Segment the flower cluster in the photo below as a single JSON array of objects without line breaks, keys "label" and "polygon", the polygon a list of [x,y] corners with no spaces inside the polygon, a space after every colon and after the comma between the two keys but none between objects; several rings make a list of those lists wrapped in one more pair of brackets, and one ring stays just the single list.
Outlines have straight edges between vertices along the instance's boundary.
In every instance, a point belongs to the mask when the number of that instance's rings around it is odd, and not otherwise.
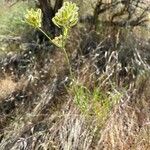
[{"label": "flower cluster", "polygon": [[53,23],[57,26],[62,29],[62,34],[56,37],[52,40],[51,39],[41,28],[42,20],[42,14],[41,9],[33,10],[35,9],[28,10],[26,15],[25,16],[25,20],[27,23],[35,28],[37,28],[50,39],[50,41],[56,45],[56,46],[60,48],[64,48],[65,46],[66,40],[68,37],[69,32],[70,28],[74,26],[78,21],[78,9],[79,9],[75,3],[69,2],[64,2],[63,5],[58,11],[52,19]]},{"label": "flower cluster", "polygon": [[41,14],[42,16],[41,9],[36,9],[38,10],[30,9],[32,10],[27,10],[27,14],[25,16],[25,21],[30,25],[36,28],[40,28],[41,27],[42,19]]},{"label": "flower cluster", "polygon": [[61,34],[60,36],[56,36],[52,41],[57,47],[62,48],[63,42],[63,36]]},{"label": "flower cluster", "polygon": [[76,5],[75,3],[69,2],[64,2],[63,7],[62,5],[61,9],[59,9],[55,16],[52,20],[54,24],[58,26],[59,28],[63,27],[64,28],[69,28],[75,26],[78,21],[78,9],[79,9]]}]

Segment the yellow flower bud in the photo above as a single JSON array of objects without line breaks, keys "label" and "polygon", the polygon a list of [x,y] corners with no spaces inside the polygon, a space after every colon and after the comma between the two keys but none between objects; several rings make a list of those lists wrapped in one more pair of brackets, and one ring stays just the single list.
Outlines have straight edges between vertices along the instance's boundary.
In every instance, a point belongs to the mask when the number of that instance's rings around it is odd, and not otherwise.
[{"label": "yellow flower bud", "polygon": [[63,47],[63,36],[61,35],[56,37],[51,41],[58,47],[61,48]]}]

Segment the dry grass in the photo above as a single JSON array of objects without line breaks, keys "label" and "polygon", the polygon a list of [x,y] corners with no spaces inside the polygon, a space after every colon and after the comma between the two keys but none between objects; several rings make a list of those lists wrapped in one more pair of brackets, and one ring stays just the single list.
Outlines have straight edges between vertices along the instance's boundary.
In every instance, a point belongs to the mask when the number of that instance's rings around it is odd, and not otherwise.
[{"label": "dry grass", "polygon": [[[150,118],[150,113],[149,109],[150,103],[150,93],[146,92],[149,91],[150,81],[148,77],[146,77],[143,81],[143,79],[139,82],[138,80],[138,84],[136,88],[134,88],[138,90],[133,90],[127,93],[124,98],[126,100],[118,107],[116,107],[110,118],[107,123],[107,126],[103,129],[101,138],[99,142],[99,145],[102,149],[107,150],[112,149],[125,150],[132,149],[130,150],[141,149],[147,150],[150,146],[149,138],[150,138],[149,128],[150,128],[149,124]],[[141,89],[141,85],[144,89],[142,92]]]},{"label": "dry grass", "polygon": [[[108,119],[102,126],[102,122],[94,115],[89,116],[81,113],[79,107],[72,102],[72,97],[68,96],[59,96],[53,97],[52,94],[56,89],[52,92],[49,88],[53,86],[46,87],[39,93],[41,96],[38,103],[35,105],[33,110],[22,115],[18,114],[16,118],[5,130],[5,137],[1,144],[1,149],[5,150],[5,146],[12,150],[23,148],[27,148],[33,150],[41,149],[48,150],[74,150],[78,149],[91,150],[97,149],[98,150],[126,150],[130,149],[132,150],[139,149],[148,150],[150,145],[149,138],[149,130],[150,114],[149,109],[150,105],[149,98],[149,89],[150,81],[147,75],[142,75],[137,79],[136,87],[125,92],[123,97],[121,97],[121,102],[114,107],[109,115]],[[43,114],[45,107],[50,102],[47,113]],[[141,86],[145,88],[142,91]]]},{"label": "dry grass", "polygon": [[12,80],[10,77],[8,77],[0,81],[0,99],[1,99],[5,98],[16,90],[17,85],[18,84],[13,81]]},{"label": "dry grass", "polygon": [[[89,150],[132,150],[139,149],[148,150],[150,145],[149,140],[149,130],[150,114],[149,110],[150,104],[149,85],[150,87],[149,73],[140,75],[136,79],[135,85],[129,82],[128,88],[123,87],[124,84],[118,86],[115,84],[118,76],[115,79],[113,78],[118,70],[115,69],[115,65],[117,66],[118,62],[115,58],[117,52],[113,55],[111,54],[107,61],[108,72],[102,73],[98,77],[95,75],[94,60],[92,62],[92,58],[82,58],[83,64],[78,68],[77,77],[78,82],[90,90],[90,95],[87,96],[90,102],[94,99],[92,95],[92,91],[96,87],[103,88],[103,94],[109,95],[109,99],[106,99],[105,96],[96,96],[98,99],[95,103],[87,103],[87,105],[89,112],[83,113],[78,105],[74,102],[74,95],[66,92],[64,87],[60,88],[63,79],[66,72],[64,59],[61,60],[62,54],[59,50],[52,56],[51,54],[51,59],[54,59],[52,66],[49,73],[50,78],[48,84],[41,84],[37,85],[42,87],[38,92],[38,96],[31,99],[33,102],[31,110],[26,109],[24,113],[16,112],[16,118],[4,129],[4,137],[0,145],[0,149],[5,150],[8,148],[11,150],[27,149],[36,150],[40,149],[45,150],[74,150],[78,149]],[[117,97],[117,102],[108,109],[104,106],[105,102],[113,101],[115,97],[115,92],[121,92],[121,96]],[[13,83],[12,79],[6,79],[9,81],[2,83],[5,85],[12,82],[12,86],[11,92],[18,88],[17,83]],[[84,89],[80,97],[83,100]],[[102,98],[104,104],[100,102]],[[92,106],[95,113],[92,112]],[[6,85],[4,89],[8,89]],[[100,113],[100,117],[96,115]],[[46,77],[45,80],[49,80]]]},{"label": "dry grass", "polygon": [[0,100],[3,99],[4,99],[10,95],[17,90],[21,89],[22,88],[26,85],[24,81],[23,80],[18,82],[14,82],[12,78],[8,76],[6,77],[5,78],[0,80]]},{"label": "dry grass", "polygon": [[[150,113],[149,109],[150,105],[150,84],[149,73],[136,76],[133,81],[132,69],[138,67],[143,71],[148,65],[143,59],[139,53],[134,53],[136,56],[136,60],[130,55],[127,56],[127,52],[132,49],[134,49],[135,40],[129,35],[123,34],[126,38],[121,41],[118,37],[118,43],[123,44],[123,49],[117,49],[111,46],[111,42],[117,40],[110,36],[98,40],[99,43],[87,32],[84,36],[89,36],[89,42],[86,37],[83,40],[79,30],[75,28],[67,47],[67,51],[70,57],[73,57],[73,61],[71,62],[76,80],[82,86],[87,88],[90,92],[85,96],[85,88],[76,90],[80,92],[79,97],[80,104],[75,103],[75,96],[77,95],[72,94],[71,86],[68,87],[69,80],[65,81],[69,77],[67,66],[62,52],[57,49],[52,53],[46,55],[44,50],[41,50],[31,66],[30,70],[24,74],[27,78],[31,75],[35,80],[28,81],[28,86],[25,81],[14,82],[9,76],[0,81],[0,99],[4,99],[16,91],[20,89],[23,94],[13,98],[20,99],[14,102],[17,107],[12,110],[12,114],[2,114],[2,118],[6,119],[7,124],[2,126],[3,128],[0,134],[0,150],[18,150],[22,149],[37,150],[131,150],[149,150],[150,144],[150,127]],[[121,61],[117,58],[120,53],[127,58],[129,58],[124,60],[129,64],[125,68],[127,71],[125,76],[118,76],[122,68]],[[81,46],[86,41],[88,44],[84,47],[86,52],[90,46],[90,48],[87,55],[84,55]],[[87,111],[81,112],[82,104],[86,102],[88,98]],[[99,44],[94,49],[92,46],[93,43]],[[41,77],[40,72],[43,71],[47,73]],[[11,118],[11,121],[7,121],[7,115]],[[92,92],[97,88],[98,94]],[[22,90],[24,86],[26,89]]]},{"label": "dry grass", "polygon": [[[143,78],[142,82],[138,83],[137,87],[137,91],[133,90],[127,92],[122,99],[122,101],[112,110],[108,120],[101,127],[101,121],[96,119],[98,118],[92,115],[91,117],[81,114],[79,108],[73,103],[72,99],[66,97],[68,101],[65,100],[59,107],[54,109],[56,111],[49,111],[52,113],[47,113],[43,120],[38,120],[33,122],[34,118],[40,116],[40,113],[35,114],[33,109],[33,113],[26,114],[22,117],[22,121],[16,120],[12,125],[12,131],[8,131],[8,139],[12,142],[15,136],[15,141],[11,149],[14,150],[21,147],[35,150],[40,148],[46,150],[74,150],[78,149],[91,150],[127,150],[131,149],[132,150],[139,149],[148,150],[150,145],[149,138],[150,138],[149,129],[150,116],[149,107],[149,98],[148,100],[149,93],[145,92],[150,89],[148,89],[149,85],[148,81],[145,87],[147,90],[139,91],[142,83],[143,85]],[[44,96],[40,101],[44,100]],[[14,126],[16,131],[14,134]],[[32,114],[34,114],[33,118]],[[43,93],[43,91],[40,92]]]}]

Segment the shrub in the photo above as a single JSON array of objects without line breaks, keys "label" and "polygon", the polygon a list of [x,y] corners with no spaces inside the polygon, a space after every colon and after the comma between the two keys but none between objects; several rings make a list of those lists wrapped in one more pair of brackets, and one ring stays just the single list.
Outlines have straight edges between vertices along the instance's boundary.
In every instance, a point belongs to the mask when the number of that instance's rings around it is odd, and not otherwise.
[{"label": "shrub", "polygon": [[21,2],[17,3],[11,7],[7,6],[5,3],[1,2],[0,3],[0,21],[1,19],[0,28],[0,34],[3,35],[22,35],[22,33],[26,33],[23,31],[26,31],[28,26],[23,21],[24,14],[26,10],[29,6],[28,3],[24,2]]}]

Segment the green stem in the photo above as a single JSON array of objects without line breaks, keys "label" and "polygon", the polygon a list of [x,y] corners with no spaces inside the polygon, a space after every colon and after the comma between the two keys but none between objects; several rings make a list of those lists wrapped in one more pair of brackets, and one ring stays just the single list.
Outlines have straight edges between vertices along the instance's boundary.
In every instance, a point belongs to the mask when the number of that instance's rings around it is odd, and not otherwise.
[{"label": "green stem", "polygon": [[73,74],[72,73],[70,61],[67,53],[65,47],[62,48],[65,55],[65,57],[69,67],[69,72],[72,80],[73,77]]},{"label": "green stem", "polygon": [[50,40],[53,44],[52,39],[47,35],[49,34],[46,34],[41,28],[37,28]]},{"label": "green stem", "polygon": [[[65,57],[69,67],[69,71],[72,79],[73,76],[71,68],[71,66],[68,55],[65,48],[66,38],[67,38],[68,30],[66,32],[66,36],[63,35],[63,40],[61,41],[63,41],[62,45],[62,49],[65,55]],[[38,28],[50,41],[54,44],[52,41],[52,39],[40,28]]]},{"label": "green stem", "polygon": [[65,57],[69,67],[69,72],[70,74],[72,80],[73,78],[73,74],[72,73],[70,61],[67,53],[65,47],[66,42],[68,34],[68,29],[66,28],[63,29],[63,34],[62,47],[63,51],[65,55]]}]

